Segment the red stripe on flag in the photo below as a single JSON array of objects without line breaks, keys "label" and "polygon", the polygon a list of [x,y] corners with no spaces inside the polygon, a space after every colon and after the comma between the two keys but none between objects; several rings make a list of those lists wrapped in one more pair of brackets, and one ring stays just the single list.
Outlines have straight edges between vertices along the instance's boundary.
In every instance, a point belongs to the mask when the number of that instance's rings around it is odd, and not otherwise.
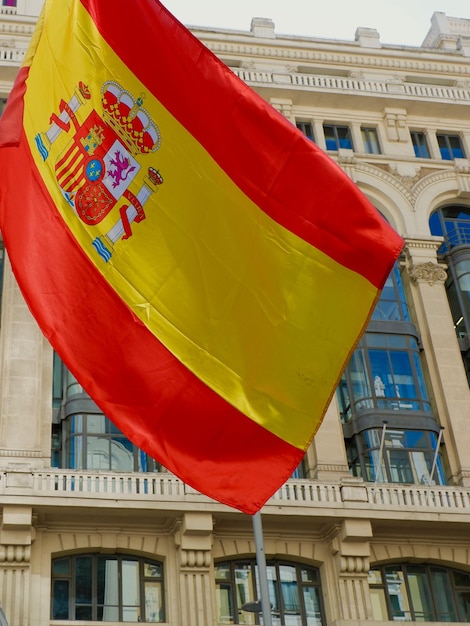
[{"label": "red stripe on flag", "polygon": [[[386,223],[358,189],[326,154],[299,132],[293,131],[292,125],[236,76],[156,0],[135,0],[130,8],[128,0],[114,0],[112,12],[106,3],[95,0],[80,0],[91,16],[101,34],[118,56],[168,110],[205,148],[245,194],[276,221],[345,266],[363,275],[374,285],[381,288],[393,265],[393,258],[383,249],[395,250],[397,256],[404,242]],[[123,16],[125,16],[125,36],[123,36]]]},{"label": "red stripe on flag", "polygon": [[112,415],[114,421],[133,441],[190,485],[221,502],[251,514],[255,513],[274,492],[291,474],[303,457],[303,451],[291,446],[262,428],[229,405],[185,368],[140,322],[97,271],[83,252],[59,215],[38,173],[24,137],[19,148],[0,149],[0,166],[2,173],[2,192],[15,196],[15,211],[7,210],[0,214],[4,239],[20,286],[28,295],[28,304],[44,333],[67,365],[105,414]]}]

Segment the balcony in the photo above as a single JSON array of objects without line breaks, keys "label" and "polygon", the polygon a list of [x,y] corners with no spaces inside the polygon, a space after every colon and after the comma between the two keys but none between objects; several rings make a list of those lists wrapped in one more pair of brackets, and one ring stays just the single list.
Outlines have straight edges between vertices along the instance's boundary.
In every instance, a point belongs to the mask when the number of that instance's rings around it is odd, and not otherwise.
[{"label": "balcony", "polygon": [[363,96],[396,97],[406,99],[433,102],[449,102],[460,104],[470,103],[470,90],[462,87],[445,86],[403,82],[398,80],[382,81],[365,80],[351,77],[341,77],[317,75],[312,74],[271,72],[240,68],[231,68],[234,73],[245,82],[253,86],[274,86],[322,92],[334,92],[358,96]]},{"label": "balcony", "polygon": [[[193,509],[202,505],[209,510],[228,510],[225,506],[214,501],[196,491],[171,474],[161,473],[150,474],[98,472],[65,470],[46,470],[40,471],[12,470],[0,472],[0,504],[15,504],[21,497],[21,502],[33,506],[118,508],[131,506],[141,509],[165,509],[180,510]],[[363,483],[361,479],[346,477],[336,482],[323,482],[306,479],[292,479],[287,481],[266,504],[263,510],[266,514],[296,515],[322,517],[354,515],[370,517],[370,512],[373,508],[375,519],[402,519],[405,510],[409,519],[416,515],[430,519],[468,522],[470,511],[470,489],[461,487]]]}]

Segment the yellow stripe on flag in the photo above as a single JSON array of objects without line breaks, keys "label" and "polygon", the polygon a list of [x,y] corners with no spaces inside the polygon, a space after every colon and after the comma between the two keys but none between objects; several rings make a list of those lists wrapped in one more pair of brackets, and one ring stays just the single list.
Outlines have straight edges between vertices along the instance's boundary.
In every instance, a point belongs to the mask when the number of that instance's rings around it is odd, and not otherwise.
[{"label": "yellow stripe on flag", "polygon": [[[321,415],[331,392],[331,385],[348,356],[344,349],[356,340],[358,324],[367,316],[378,290],[361,276],[339,264],[268,217],[234,183],[189,132],[147,91],[104,41],[80,3],[76,14],[77,31],[85,34],[82,44],[62,31],[67,10],[65,6],[53,5],[57,15],[47,21],[29,77],[25,105],[31,116],[25,120],[25,128],[36,163],[61,214],[81,247],[134,313],[171,352],[210,387],[261,426],[298,448],[305,448],[312,435],[312,415]],[[145,106],[160,130],[163,142],[157,152],[138,159],[143,171],[150,165],[162,173],[164,182],[145,205],[145,220],[132,224],[132,237],[116,243],[111,260],[106,264],[90,244],[99,235],[106,237],[118,217],[117,207],[100,223],[91,227],[82,222],[61,194],[53,167],[71,142],[74,131],[65,132],[53,143],[48,161],[44,162],[35,148],[35,135],[48,129],[49,119],[61,100],[68,101],[80,82],[98,82],[114,80],[138,98],[143,93]],[[41,84],[50,65],[50,42],[65,49],[55,59],[67,58],[67,65],[59,69],[62,82],[39,102],[28,102],[32,94],[41,93]],[[101,93],[91,93],[91,99],[75,113],[81,123],[93,108],[101,114]],[[104,62],[97,77],[96,55]],[[311,294],[328,294],[316,303]],[[287,285],[285,293],[279,292],[279,285]],[[298,292],[307,294],[299,303]],[[219,140],[225,141],[222,127]],[[83,56],[84,44],[90,52]]]}]

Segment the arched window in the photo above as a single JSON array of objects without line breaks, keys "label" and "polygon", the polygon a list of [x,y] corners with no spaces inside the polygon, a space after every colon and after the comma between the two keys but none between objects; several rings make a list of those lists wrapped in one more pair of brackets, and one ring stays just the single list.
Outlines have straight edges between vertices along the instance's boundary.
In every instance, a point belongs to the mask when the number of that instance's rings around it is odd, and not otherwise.
[{"label": "arched window", "polygon": [[[280,626],[319,626],[325,623],[323,613],[319,572],[317,568],[309,567],[302,564],[278,561],[267,561],[269,597],[272,606],[273,624]],[[254,560],[222,562],[215,565],[218,615],[218,624],[260,624],[258,613],[246,612],[241,608],[247,603],[259,600],[259,584],[256,564]]]},{"label": "arched window", "polygon": [[52,559],[52,587],[51,620],[109,621],[118,622],[150,622],[159,623],[165,621],[163,582],[163,565],[156,561],[125,555],[93,554],[78,554]]},{"label": "arched window", "polygon": [[373,568],[369,574],[369,582],[373,611],[373,619],[379,621],[393,620],[398,621],[443,622],[470,622],[470,573],[429,564],[394,564]]}]

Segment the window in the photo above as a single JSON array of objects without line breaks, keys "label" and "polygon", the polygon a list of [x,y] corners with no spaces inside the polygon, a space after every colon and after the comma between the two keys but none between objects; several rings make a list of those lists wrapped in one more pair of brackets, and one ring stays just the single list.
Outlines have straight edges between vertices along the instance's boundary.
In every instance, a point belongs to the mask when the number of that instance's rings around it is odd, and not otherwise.
[{"label": "window", "polygon": [[441,158],[445,160],[450,160],[458,158],[465,158],[465,154],[460,137],[458,135],[442,134],[437,134],[437,138],[439,147],[440,148]]},{"label": "window", "polygon": [[52,587],[51,620],[73,620],[113,622],[150,622],[159,623],[165,621],[163,585],[163,567],[161,563],[125,555],[79,554],[79,555],[57,558],[52,561]]},{"label": "window", "polygon": [[98,408],[63,364],[58,356],[54,354],[53,383],[53,409],[52,462],[53,466],[71,469],[96,470],[128,472],[149,472],[158,471],[162,468],[155,460],[131,442]]},{"label": "window", "polygon": [[327,150],[336,151],[340,149],[353,149],[352,140],[349,127],[345,126],[332,125],[324,124],[323,126]]},{"label": "window", "polygon": [[377,131],[375,128],[371,128],[361,127],[361,133],[365,152],[369,154],[380,154],[381,152]]},{"label": "window", "polygon": [[[445,484],[440,455],[436,453],[438,438],[435,432],[428,431],[408,430],[393,428],[381,429],[376,428],[363,431],[353,437],[347,448],[348,459],[352,474],[370,482],[381,482],[411,484]],[[380,451],[383,435],[384,447],[380,458]]]},{"label": "window", "polygon": [[[269,597],[272,605],[273,623],[279,626],[321,626],[324,622],[319,573],[318,569],[299,564],[277,561],[267,562],[268,575]],[[218,624],[259,624],[257,614],[243,611],[242,606],[246,603],[255,601],[259,598],[257,568],[253,560],[219,563],[215,565],[218,617]]]},{"label": "window", "polygon": [[309,122],[301,121],[297,121],[296,123],[296,127],[309,139],[313,141],[314,141],[314,137],[313,128],[312,124]]},{"label": "window", "polygon": [[381,415],[384,411],[399,411],[408,413],[414,410],[430,414],[431,410],[419,356],[419,348],[416,338],[411,335],[366,332],[360,341],[345,370],[338,391],[338,396],[343,422],[347,422],[365,411],[375,410]]},{"label": "window", "polygon": [[372,314],[372,320],[388,322],[393,321],[399,322],[401,321],[406,322],[410,321],[407,304],[402,284],[399,265],[397,263],[388,277],[382,291],[378,302]]},{"label": "window", "polygon": [[411,131],[411,136],[415,154],[416,157],[421,158],[430,158],[430,155],[427,143],[427,140],[424,132],[418,131]]},{"label": "window", "polygon": [[369,572],[369,584],[373,610],[373,619],[383,621],[391,620],[398,621],[443,622],[470,622],[470,573],[431,565],[395,564],[374,568]]}]

